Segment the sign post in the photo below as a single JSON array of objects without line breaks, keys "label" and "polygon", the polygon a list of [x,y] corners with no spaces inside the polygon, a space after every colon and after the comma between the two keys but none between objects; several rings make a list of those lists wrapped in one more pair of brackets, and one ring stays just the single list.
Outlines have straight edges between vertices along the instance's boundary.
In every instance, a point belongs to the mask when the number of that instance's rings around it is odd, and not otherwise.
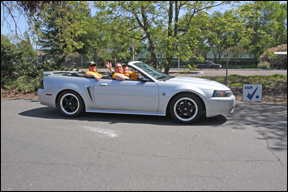
[{"label": "sign post", "polygon": [[227,57],[226,70],[226,82],[225,83],[227,87],[228,83],[228,58],[229,56],[227,51],[227,55],[224,55],[224,57]]},{"label": "sign post", "polygon": [[227,81],[228,71],[228,51],[227,54],[227,58],[226,71],[226,87],[228,84],[228,79]]}]

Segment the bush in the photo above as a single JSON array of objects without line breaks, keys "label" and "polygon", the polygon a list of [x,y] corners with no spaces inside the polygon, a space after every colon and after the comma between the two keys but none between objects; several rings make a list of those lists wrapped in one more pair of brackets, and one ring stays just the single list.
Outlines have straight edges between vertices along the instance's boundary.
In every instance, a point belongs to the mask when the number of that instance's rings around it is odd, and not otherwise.
[{"label": "bush", "polygon": [[196,67],[197,67],[194,63],[192,66],[189,64],[188,63],[188,68],[193,71],[196,71]]},{"label": "bush", "polygon": [[24,60],[23,52],[22,50],[18,50],[11,44],[5,44],[1,42],[1,88],[11,90],[15,89],[20,92],[27,93],[36,91],[40,86],[43,76],[43,71],[65,71],[72,70],[73,67],[68,68],[64,66],[60,66],[59,63],[52,62],[48,62],[44,64],[33,61],[28,62],[25,58]]},{"label": "bush", "polygon": [[260,56],[260,61],[263,62],[267,61],[268,62],[272,64],[273,64],[273,68],[280,69],[287,69],[287,55],[275,55],[274,52],[287,52],[287,44],[281,44],[283,45],[278,45],[280,46],[270,48]]},{"label": "bush", "polygon": [[257,66],[258,68],[265,69],[270,69],[271,67],[270,68],[270,63],[266,61],[262,62],[260,62]]}]

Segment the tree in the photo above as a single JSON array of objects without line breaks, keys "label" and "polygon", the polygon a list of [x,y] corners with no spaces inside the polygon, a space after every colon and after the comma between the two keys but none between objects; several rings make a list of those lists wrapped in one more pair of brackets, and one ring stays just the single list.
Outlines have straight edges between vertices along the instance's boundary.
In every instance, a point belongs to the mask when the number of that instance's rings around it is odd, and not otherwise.
[{"label": "tree", "polygon": [[287,44],[281,44],[283,45],[278,45],[278,46],[267,49],[260,57],[260,62],[262,63],[267,62],[271,64],[272,66],[272,68],[283,69],[287,69],[287,54],[286,54],[275,55],[274,52],[285,52],[287,53]]},{"label": "tree", "polygon": [[61,3],[61,1],[1,1],[1,6],[2,4],[1,10],[3,7],[3,24],[5,21],[8,25],[8,27],[12,32],[10,22],[6,19],[9,17],[11,17],[13,21],[14,25],[15,32],[18,37],[18,29],[20,30],[16,21],[15,11],[18,11],[19,13],[19,17],[23,17],[22,16],[26,17],[31,21],[32,18],[37,12],[42,10],[44,6],[44,5],[52,3],[52,4],[56,4],[60,5]]},{"label": "tree", "polygon": [[232,13],[229,9],[229,11],[227,11],[223,14],[220,12],[214,12],[212,18],[210,18],[210,22],[213,27],[209,30],[206,32],[208,33],[206,36],[208,40],[207,42],[210,46],[213,52],[214,56],[214,61],[217,62],[217,58],[218,56],[218,61],[219,63],[221,57],[226,49],[236,44],[236,40],[235,38],[236,34],[235,25],[231,24],[232,25],[226,25],[226,21],[230,18],[232,17]]},{"label": "tree", "polygon": [[88,18],[90,13],[89,4],[86,2],[63,2],[61,6],[50,4],[45,6],[41,13],[37,14],[38,20],[35,19],[35,25],[34,30],[36,34],[39,34],[39,42],[42,46],[43,50],[52,54],[63,54],[67,55],[73,53],[82,48],[84,44],[80,39],[81,35],[85,34],[88,26]]},{"label": "tree", "polygon": [[30,40],[30,36],[29,38],[27,31],[26,33],[25,31],[24,36],[25,39],[19,41],[21,42],[17,43],[17,47],[18,49],[23,51],[23,56],[26,57],[35,57],[37,56],[37,52],[33,50],[33,47]]},{"label": "tree", "polygon": [[[157,60],[156,55],[157,51],[161,51],[161,54],[166,57],[165,68],[165,73],[168,74],[171,66],[173,57],[179,57],[184,60],[188,60],[193,54],[191,47],[189,45],[189,41],[187,37],[199,29],[190,25],[194,17],[195,16],[210,9],[228,3],[226,2],[206,2],[200,1],[195,2],[179,1],[160,2],[142,1],[120,1],[118,2],[95,2],[94,5],[99,11],[95,14],[99,17],[106,18],[105,22],[109,22],[110,25],[99,23],[99,26],[106,27],[102,29],[109,31],[113,31],[116,33],[141,41],[146,41],[151,56],[152,64],[155,68],[157,65]],[[187,20],[182,24],[179,19],[180,11],[185,11]],[[140,30],[141,37],[137,32]],[[193,39],[194,43],[198,40]],[[181,28],[178,26],[184,26]]]},{"label": "tree", "polygon": [[247,21],[246,27],[250,32],[248,43],[245,47],[253,56],[254,63],[256,64],[261,54],[271,46],[275,46],[279,44],[286,43],[287,39],[287,2],[281,6],[279,2],[263,1],[255,1],[251,3],[247,3],[247,7],[251,8],[253,10],[253,14],[247,17],[248,23]]},{"label": "tree", "polygon": [[245,54],[247,54],[247,50],[242,46],[241,45],[237,45],[229,48],[228,49],[227,51],[232,53],[235,60],[235,68],[237,68],[237,61]]},{"label": "tree", "polygon": [[17,78],[17,74],[15,74],[15,73],[16,67],[15,69],[16,64],[23,61],[22,56],[23,52],[18,50],[16,46],[12,43],[11,42],[5,35],[1,34],[1,88],[6,84],[11,82],[13,81]]}]

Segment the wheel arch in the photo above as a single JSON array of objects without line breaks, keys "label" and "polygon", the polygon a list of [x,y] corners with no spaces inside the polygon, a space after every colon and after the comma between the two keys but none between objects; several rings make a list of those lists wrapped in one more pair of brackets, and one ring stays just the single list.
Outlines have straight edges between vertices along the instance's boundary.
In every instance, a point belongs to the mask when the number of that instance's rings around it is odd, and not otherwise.
[{"label": "wheel arch", "polygon": [[203,111],[206,111],[206,107],[205,103],[201,97],[197,94],[193,92],[185,91],[184,92],[180,92],[172,96],[169,101],[167,106],[166,107],[166,114],[169,113],[169,108],[171,104],[171,102],[173,99],[174,98],[181,94],[192,94],[194,95],[200,100],[203,107]]},{"label": "wheel arch", "polygon": [[62,92],[63,93],[65,91],[72,91],[78,94],[82,100],[83,101],[84,109],[85,111],[86,109],[86,107],[85,102],[81,94],[77,91],[73,89],[64,89],[60,91],[59,91],[56,96],[55,99],[55,105],[58,109],[59,106],[57,104],[58,99]]}]

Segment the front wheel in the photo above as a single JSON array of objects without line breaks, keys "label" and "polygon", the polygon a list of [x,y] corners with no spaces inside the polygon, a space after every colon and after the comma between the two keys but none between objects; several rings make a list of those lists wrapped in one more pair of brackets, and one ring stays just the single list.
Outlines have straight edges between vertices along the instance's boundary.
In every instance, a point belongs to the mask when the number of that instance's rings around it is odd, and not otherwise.
[{"label": "front wheel", "polygon": [[57,106],[60,112],[65,116],[75,117],[81,115],[84,111],[84,103],[80,95],[77,93],[73,91],[63,91],[59,96],[57,100]]},{"label": "front wheel", "polygon": [[188,124],[196,122],[201,116],[201,115],[203,108],[202,103],[198,97],[192,94],[181,94],[172,99],[171,103],[169,106],[169,110],[172,117],[176,121],[181,123]]}]

